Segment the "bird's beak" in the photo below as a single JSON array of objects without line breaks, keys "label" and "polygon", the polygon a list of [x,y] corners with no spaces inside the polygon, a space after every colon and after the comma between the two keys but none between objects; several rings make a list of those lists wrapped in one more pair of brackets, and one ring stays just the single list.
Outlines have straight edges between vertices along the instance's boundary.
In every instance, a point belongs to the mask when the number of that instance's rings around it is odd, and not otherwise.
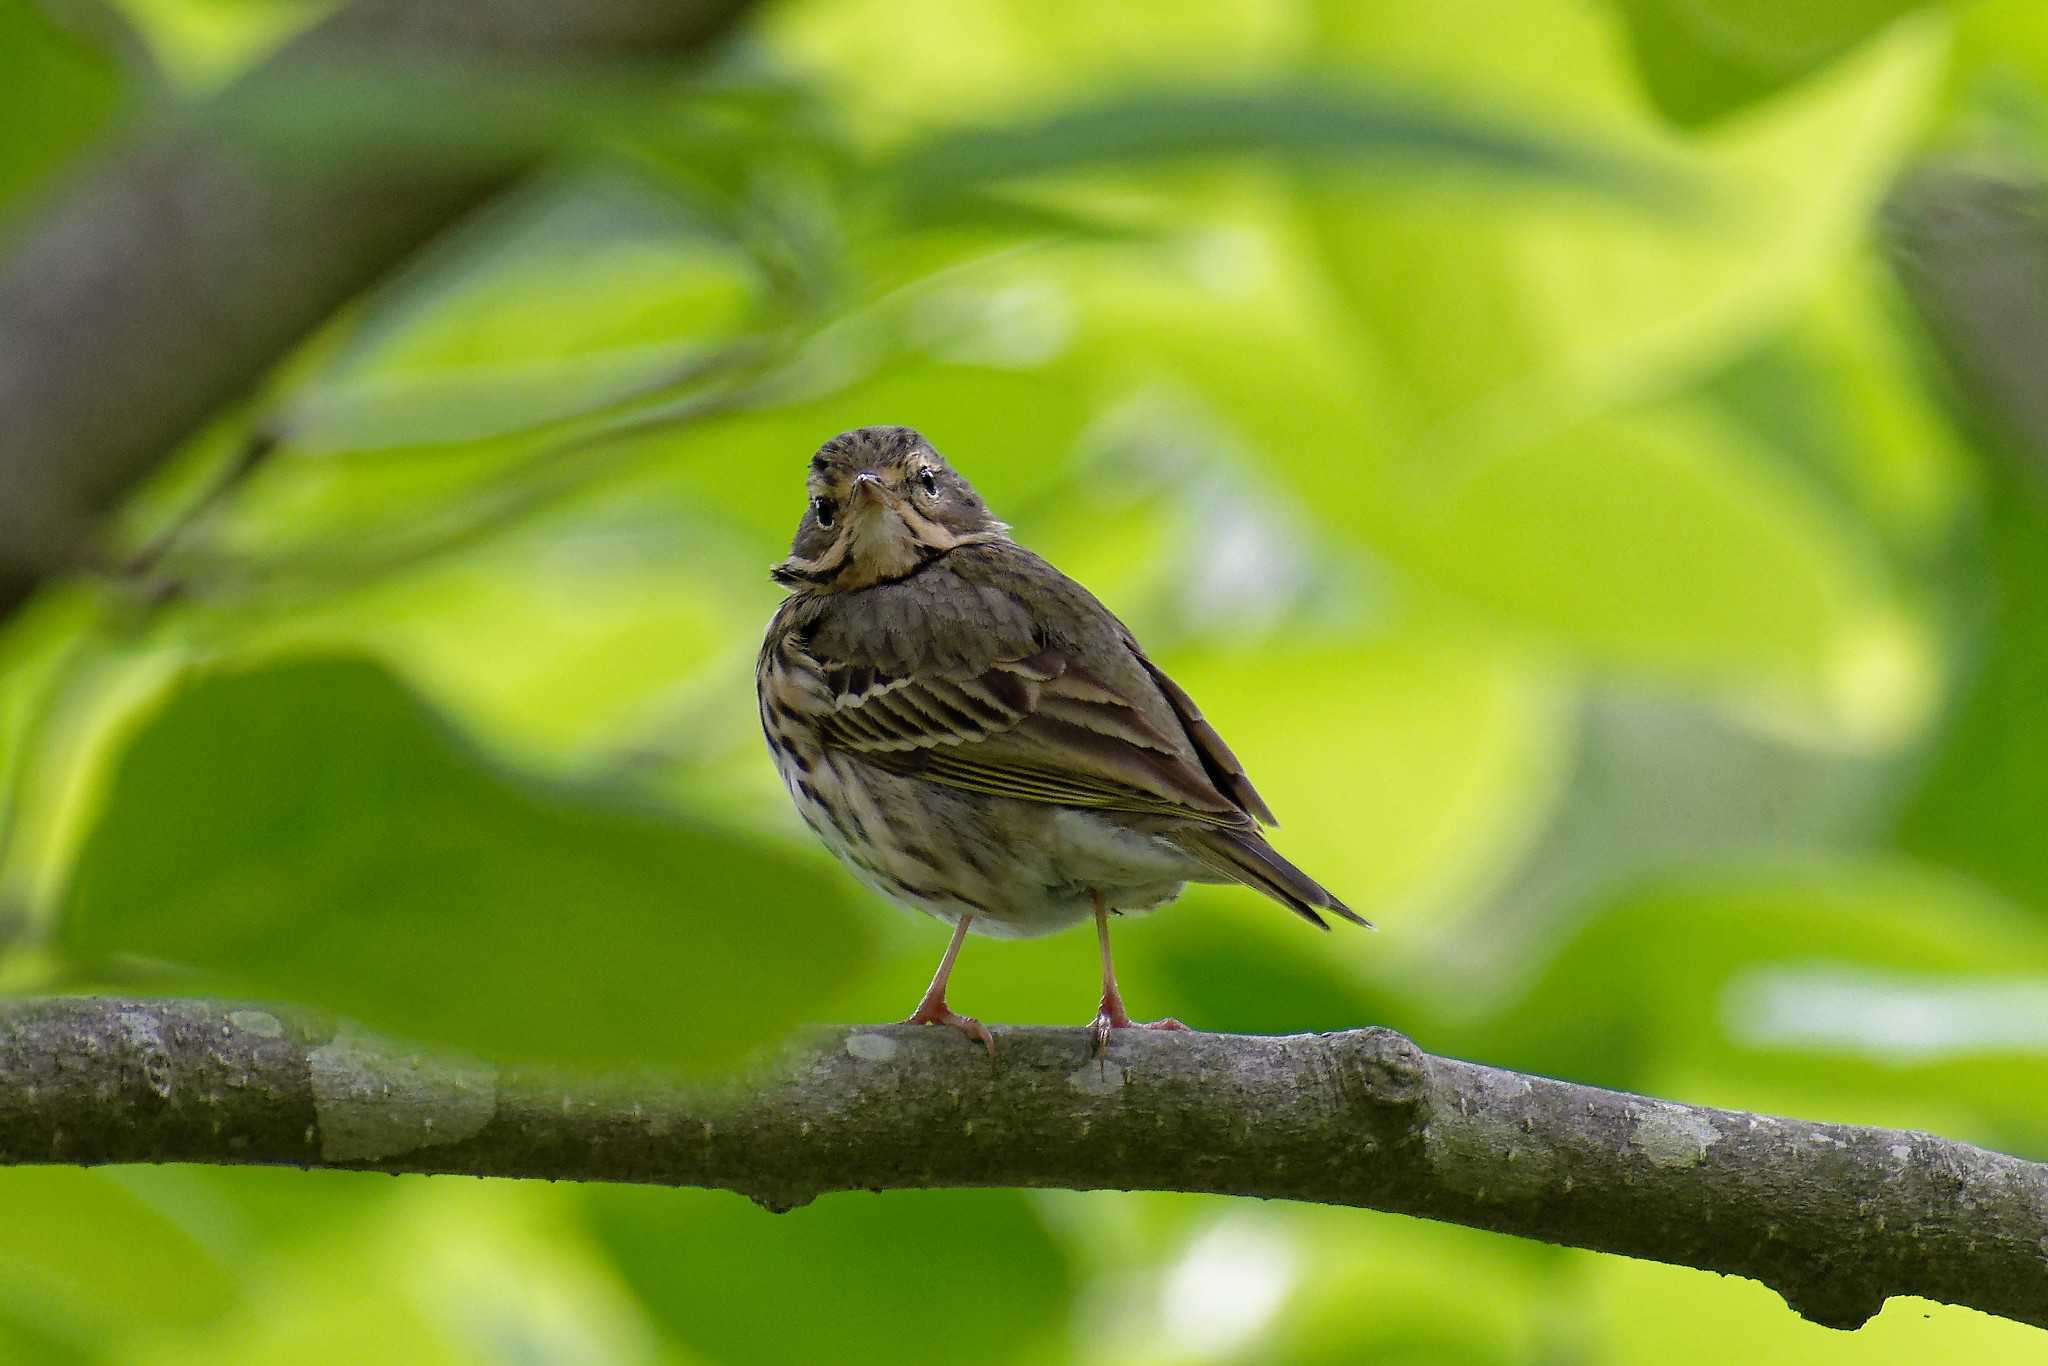
[{"label": "bird's beak", "polygon": [[871,470],[862,470],[854,476],[848,498],[856,504],[886,504],[891,501],[888,497],[886,487],[878,474]]}]

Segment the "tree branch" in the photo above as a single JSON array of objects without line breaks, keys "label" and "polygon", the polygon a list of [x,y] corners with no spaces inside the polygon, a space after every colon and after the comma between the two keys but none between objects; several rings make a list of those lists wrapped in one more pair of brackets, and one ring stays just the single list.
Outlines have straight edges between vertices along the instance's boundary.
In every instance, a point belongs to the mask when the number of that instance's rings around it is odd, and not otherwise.
[{"label": "tree branch", "polygon": [[901,1026],[821,1030],[741,1082],[692,1084],[652,1075],[594,1080],[426,1053],[294,1010],[213,1002],[64,998],[0,1002],[0,1164],[152,1162],[237,1163],[718,1187],[785,1210],[831,1190],[964,1186],[1159,1189],[1281,1198],[1394,1211],[1559,1243],[1751,1277],[1773,1287],[1804,1317],[1841,1329],[1861,1325],[1893,1294],[1923,1295],[2048,1328],[2048,1167],[1915,1132],[1806,1122],[1670,1103],[1431,1056],[1384,1028],[1289,1038],[1121,1033],[1100,1065],[1083,1030],[998,1028],[999,1066],[954,1032]]},{"label": "tree branch", "polygon": [[684,52],[726,31],[748,0],[358,0],[289,45],[207,107],[149,124],[61,194],[0,259],[0,591],[0,616],[19,604],[42,578],[77,563],[102,511],[201,423],[242,395],[294,344],[418,247],[525,170],[538,153],[532,149],[428,160],[394,146],[286,166],[234,151],[218,110],[287,99],[306,78],[327,82],[356,64],[431,63],[453,76],[477,67],[500,71],[548,61]]}]

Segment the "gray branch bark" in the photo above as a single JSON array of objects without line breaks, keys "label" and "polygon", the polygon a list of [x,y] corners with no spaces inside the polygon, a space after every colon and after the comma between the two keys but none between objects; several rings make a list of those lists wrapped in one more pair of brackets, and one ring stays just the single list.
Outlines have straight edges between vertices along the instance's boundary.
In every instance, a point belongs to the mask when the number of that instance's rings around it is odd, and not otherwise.
[{"label": "gray branch bark", "polygon": [[[201,109],[150,121],[67,188],[0,258],[0,573],[0,616],[19,604],[42,578],[77,564],[104,510],[184,438],[250,389],[289,348],[422,244],[526,170],[535,152],[428,161],[394,148],[286,167],[235,153],[220,121]],[[329,82],[352,62],[433,64],[454,74],[474,65],[500,71],[550,61],[682,53],[728,29],[744,0],[358,0],[287,47],[215,102],[216,109],[291,90],[307,73]]]},{"label": "gray branch bark", "polygon": [[1760,1280],[1808,1319],[1842,1329],[1861,1325],[1892,1295],[1920,1295],[2048,1328],[2048,1167],[1916,1132],[1808,1122],[1676,1104],[1431,1056],[1389,1029],[1284,1038],[1127,1032],[1098,1064],[1083,1030],[997,1028],[999,1064],[952,1031],[899,1026],[822,1030],[741,1080],[711,1085],[655,1076],[587,1078],[432,1054],[294,1010],[217,1002],[75,998],[0,1002],[0,1165],[198,1162],[685,1185],[731,1189],[779,1211],[836,1190],[992,1186],[1177,1190],[1297,1200],[1391,1211]]}]

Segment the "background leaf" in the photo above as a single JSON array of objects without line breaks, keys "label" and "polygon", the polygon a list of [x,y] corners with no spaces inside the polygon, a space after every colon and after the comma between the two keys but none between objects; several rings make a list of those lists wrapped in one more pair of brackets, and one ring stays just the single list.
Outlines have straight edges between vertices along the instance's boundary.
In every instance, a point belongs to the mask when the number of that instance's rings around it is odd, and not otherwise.
[{"label": "background leaf", "polygon": [[[106,15],[93,16],[88,5],[50,7],[24,0],[0,4],[0,227],[5,227],[20,207],[12,202],[43,181],[102,130],[118,103],[123,85],[118,60],[100,40],[119,32],[118,22]],[[55,17],[68,13],[73,23],[60,26]]]},{"label": "background leaf", "polygon": [[609,796],[517,779],[492,767],[386,673],[364,660],[301,660],[201,679],[174,695],[125,752],[65,905],[65,943],[88,962],[138,954],[199,972],[187,987],[312,1001],[406,1036],[499,1056],[712,1066],[774,1041],[803,1014],[763,1007],[774,1000],[822,1004],[860,959],[865,937],[840,881],[733,831],[684,822]]},{"label": "background leaf", "polygon": [[1728,0],[1704,5],[1692,0],[1613,0],[1625,18],[1646,88],[1663,114],[1684,125],[1708,122],[1770,96],[1830,63],[1886,25],[1926,5],[1926,0],[1818,0],[1792,6],[1761,0]]},{"label": "background leaf", "polygon": [[1021,1192],[1002,1191],[909,1192],[902,1200],[856,1193],[825,1196],[794,1218],[772,1215],[723,1192],[672,1192],[617,1188],[589,1193],[590,1224],[626,1279],[676,1341],[717,1361],[757,1358],[767,1341],[809,1345],[838,1361],[886,1366],[901,1360],[906,1329],[939,1356],[1002,1362],[1039,1359],[1058,1339],[1062,1308],[1073,1284],[1067,1258]]},{"label": "background leaf", "polygon": [[1278,89],[1236,91],[1163,89],[1057,110],[1030,122],[948,130],[901,150],[883,168],[911,214],[922,215],[933,202],[1014,180],[1111,167],[1129,169],[1247,156],[1353,178],[1373,170],[1425,171],[1432,180],[1462,172],[1595,190],[1669,210],[1682,201],[1680,182],[1668,171],[1587,147],[1501,126],[1418,93],[1297,81]]}]

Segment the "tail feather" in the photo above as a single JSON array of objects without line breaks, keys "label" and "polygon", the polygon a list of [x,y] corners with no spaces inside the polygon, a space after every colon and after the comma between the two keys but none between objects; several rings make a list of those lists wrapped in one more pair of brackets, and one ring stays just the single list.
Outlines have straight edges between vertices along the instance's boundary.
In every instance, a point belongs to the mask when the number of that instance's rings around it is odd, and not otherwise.
[{"label": "tail feather", "polygon": [[1277,853],[1255,830],[1205,827],[1182,832],[1176,840],[1189,854],[1222,877],[1260,891],[1320,928],[1329,928],[1318,911],[1326,911],[1370,930],[1374,926]]}]

